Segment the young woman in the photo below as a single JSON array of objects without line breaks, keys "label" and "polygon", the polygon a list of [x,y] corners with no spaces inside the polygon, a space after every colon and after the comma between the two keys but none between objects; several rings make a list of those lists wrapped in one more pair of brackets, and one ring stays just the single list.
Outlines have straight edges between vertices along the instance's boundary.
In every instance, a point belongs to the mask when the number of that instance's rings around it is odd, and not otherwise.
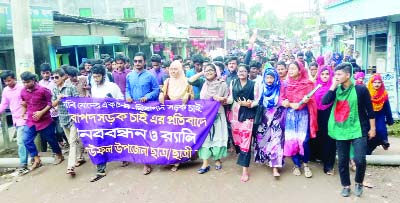
[{"label": "young woman", "polygon": [[364,85],[364,83],[365,73],[363,72],[357,72],[354,74],[355,84],[358,85]]},{"label": "young woman", "polygon": [[281,81],[276,69],[269,68],[265,70],[262,83],[263,89],[260,101],[260,105],[263,105],[265,109],[262,123],[258,129],[255,148],[255,161],[258,163],[265,163],[273,168],[273,176],[277,177],[281,176],[278,169],[283,167],[284,161],[283,151],[284,143],[284,135],[285,113],[285,108],[281,106],[280,95]]},{"label": "young woman", "polygon": [[[196,171],[200,174],[203,174],[209,171],[211,167],[210,166],[208,161],[209,157],[215,160],[215,169],[218,170],[222,169],[221,158],[226,157],[227,155],[228,130],[224,107],[221,105],[219,109],[217,117],[209,134],[202,146],[199,150],[199,156],[203,161],[202,167]],[[212,64],[208,64],[205,68],[204,72],[198,73],[190,78],[189,79],[189,83],[197,87],[201,88],[200,95],[200,99],[213,99],[222,103],[223,105],[226,101],[229,93],[227,85],[225,81],[220,78],[218,73],[219,71],[217,67]],[[205,76],[205,79],[201,77],[201,76]]]},{"label": "young woman", "polygon": [[229,119],[231,124],[232,134],[236,147],[241,149],[238,157],[237,164],[243,167],[241,181],[246,183],[249,179],[249,175],[248,168],[250,163],[251,155],[251,140],[253,133],[253,123],[255,116],[256,108],[254,107],[258,106],[259,100],[259,89],[254,81],[248,80],[249,68],[246,64],[240,64],[238,68],[238,78],[234,80],[230,83],[230,92],[227,103],[232,105],[232,110],[231,116]]},{"label": "young woman", "polygon": [[325,105],[322,104],[322,99],[324,95],[328,92],[332,84],[332,80],[334,75],[334,73],[329,66],[324,66],[319,69],[317,77],[316,85],[322,85],[315,93],[315,98],[317,106],[318,114],[317,119],[318,117],[318,127],[317,136],[315,140],[317,148],[316,153],[321,155],[323,163],[323,167],[324,173],[330,175],[334,175],[334,167],[336,152],[336,142],[328,134],[328,122],[332,106],[332,103]]},{"label": "young woman", "polygon": [[368,147],[367,154],[370,155],[377,146],[382,145],[383,149],[386,150],[388,149],[390,145],[388,141],[388,136],[386,124],[393,125],[394,121],[393,119],[387,91],[386,90],[382,78],[381,74],[375,73],[370,79],[367,86],[370,93],[374,112],[375,112],[376,132],[376,136],[368,141]]},{"label": "young woman", "polygon": [[[169,68],[169,75],[170,77],[164,81],[164,84],[159,96],[159,102],[163,104],[165,100],[182,100],[182,101],[185,105],[189,99],[190,100],[194,98],[194,96],[192,87],[188,82],[185,76],[185,75],[182,64],[178,60],[174,60],[176,61],[172,62]],[[178,170],[179,164],[175,164],[171,169],[171,171],[175,172]]]},{"label": "young woman", "polygon": [[315,83],[317,78],[318,68],[318,64],[315,62],[313,62],[309,64],[309,79],[313,82]]},{"label": "young woman", "polygon": [[297,176],[301,175],[300,169],[303,161],[304,165],[304,175],[308,178],[312,177],[312,173],[307,163],[308,163],[310,154],[309,145],[309,140],[316,137],[317,123],[317,110],[315,100],[313,96],[310,98],[306,95],[314,89],[314,85],[308,78],[307,71],[301,63],[295,61],[289,64],[287,86],[283,92],[282,97],[282,106],[287,107],[285,127],[285,133],[284,156],[292,157],[292,161],[294,162],[295,166],[292,173]]}]

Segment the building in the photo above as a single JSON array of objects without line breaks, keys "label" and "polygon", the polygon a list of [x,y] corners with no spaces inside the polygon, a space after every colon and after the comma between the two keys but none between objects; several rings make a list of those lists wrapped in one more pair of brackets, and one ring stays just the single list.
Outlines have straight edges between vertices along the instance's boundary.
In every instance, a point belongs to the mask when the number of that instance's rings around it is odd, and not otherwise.
[{"label": "building", "polygon": [[[400,69],[400,3],[396,0],[383,0],[379,1],[371,0],[328,0],[325,5],[327,24],[337,27],[339,31],[347,29],[352,31],[346,36],[353,41],[355,49],[360,52],[362,60],[362,67],[369,75],[376,72],[384,74],[384,79],[386,83],[386,87],[389,92],[392,109],[396,118],[400,107],[397,99],[400,91],[399,81]],[[339,43],[343,43],[347,40],[336,41],[335,46],[340,46]]]}]

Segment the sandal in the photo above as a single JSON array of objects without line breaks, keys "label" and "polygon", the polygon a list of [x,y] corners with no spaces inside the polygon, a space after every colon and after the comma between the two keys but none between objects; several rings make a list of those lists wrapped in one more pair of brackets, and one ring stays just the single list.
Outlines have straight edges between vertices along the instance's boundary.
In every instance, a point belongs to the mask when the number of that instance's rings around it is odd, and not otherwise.
[{"label": "sandal", "polygon": [[215,168],[215,170],[221,170],[222,168],[222,164],[219,159],[216,163]]},{"label": "sandal", "polygon": [[304,166],[304,174],[306,178],[311,178],[313,174],[312,173],[309,167],[308,166]]},{"label": "sandal", "polygon": [[210,170],[210,166],[205,167],[207,168],[202,168],[198,169],[197,173],[198,171],[198,174],[203,174],[209,171]]},{"label": "sandal", "polygon": [[86,160],[82,159],[78,159],[75,165],[75,167],[78,167],[84,164],[85,162],[86,164]]},{"label": "sandal", "polygon": [[75,176],[76,174],[73,168],[69,169],[68,168],[66,174],[68,174],[72,176]]},{"label": "sandal", "polygon": [[240,178],[241,182],[245,182],[249,181],[249,173],[243,173],[241,179]]},{"label": "sandal", "polygon": [[125,167],[129,165],[129,162],[127,161],[122,161],[121,166],[121,167]]},{"label": "sandal", "polygon": [[90,180],[90,182],[95,182],[101,179],[107,175],[104,173],[97,173],[96,176],[92,177]]},{"label": "sandal", "polygon": [[172,172],[174,172],[178,171],[179,164],[177,164],[173,165],[173,167],[171,169]]},{"label": "sandal", "polygon": [[277,178],[278,177],[280,177],[280,173],[277,171],[279,170],[274,168],[273,172],[273,176]]},{"label": "sandal", "polygon": [[30,169],[32,171],[42,166],[41,160],[37,161],[39,162],[34,161]]},{"label": "sandal", "polygon": [[143,170],[143,175],[147,175],[151,173],[152,172],[152,168],[150,167],[145,167]]},{"label": "sandal", "polygon": [[328,175],[334,176],[334,169],[330,170],[325,173]]},{"label": "sandal", "polygon": [[293,170],[293,174],[296,176],[300,176],[301,174],[300,168],[296,167],[294,167]]}]

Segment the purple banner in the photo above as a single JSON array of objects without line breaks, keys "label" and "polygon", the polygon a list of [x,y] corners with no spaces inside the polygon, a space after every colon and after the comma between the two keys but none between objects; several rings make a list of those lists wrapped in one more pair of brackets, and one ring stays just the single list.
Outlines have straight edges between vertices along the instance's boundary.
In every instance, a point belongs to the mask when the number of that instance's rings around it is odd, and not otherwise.
[{"label": "purple banner", "polygon": [[187,105],[182,105],[182,101],[167,101],[161,106],[159,102],[137,103],[126,103],[125,101],[108,98],[106,99],[84,98],[69,98],[63,99],[63,104],[67,108],[72,120],[77,128],[78,135],[82,141],[85,148],[94,164],[115,161],[126,161],[145,164],[152,164],[167,165],[186,161],[190,159],[202,145],[212,126],[217,114],[220,103],[208,100],[201,100],[189,101]]}]

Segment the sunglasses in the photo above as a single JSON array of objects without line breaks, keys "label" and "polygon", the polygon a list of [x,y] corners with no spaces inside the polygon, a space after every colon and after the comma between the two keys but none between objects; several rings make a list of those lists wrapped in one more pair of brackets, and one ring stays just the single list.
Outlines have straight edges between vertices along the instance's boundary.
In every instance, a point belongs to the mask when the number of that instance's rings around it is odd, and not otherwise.
[{"label": "sunglasses", "polygon": [[52,77],[52,78],[56,80],[60,79],[60,76],[56,76]]},{"label": "sunglasses", "polygon": [[134,60],[134,63],[142,63],[144,61],[142,60]]}]

